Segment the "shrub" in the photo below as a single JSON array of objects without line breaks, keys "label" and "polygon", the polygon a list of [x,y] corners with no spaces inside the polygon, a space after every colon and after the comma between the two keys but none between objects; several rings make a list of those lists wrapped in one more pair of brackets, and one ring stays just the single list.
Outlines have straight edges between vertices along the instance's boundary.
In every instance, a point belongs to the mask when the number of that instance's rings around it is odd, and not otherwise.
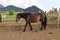
[{"label": "shrub", "polygon": [[15,12],[12,10],[10,10],[9,13],[9,15],[14,15]]}]

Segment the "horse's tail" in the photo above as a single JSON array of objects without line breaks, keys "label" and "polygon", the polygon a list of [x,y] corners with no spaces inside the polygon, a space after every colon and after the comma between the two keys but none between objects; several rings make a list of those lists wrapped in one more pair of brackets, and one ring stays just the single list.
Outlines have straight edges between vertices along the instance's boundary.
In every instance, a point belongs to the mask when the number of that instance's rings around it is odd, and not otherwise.
[{"label": "horse's tail", "polygon": [[42,24],[41,29],[42,31],[42,28],[46,29],[47,23],[47,19],[46,14],[43,14],[43,18],[41,22]]}]

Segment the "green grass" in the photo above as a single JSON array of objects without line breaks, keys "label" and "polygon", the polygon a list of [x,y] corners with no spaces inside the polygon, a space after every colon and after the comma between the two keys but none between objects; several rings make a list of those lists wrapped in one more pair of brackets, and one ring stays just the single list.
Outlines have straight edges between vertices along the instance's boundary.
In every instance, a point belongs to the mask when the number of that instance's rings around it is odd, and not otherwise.
[{"label": "green grass", "polygon": [[16,15],[6,15],[6,18],[4,18],[4,21],[15,21],[16,19]]},{"label": "green grass", "polygon": [[[14,15],[8,15],[9,14],[8,10],[7,12],[0,12],[1,16],[2,14],[5,15],[6,15],[6,16],[3,21],[5,22],[14,21],[16,20],[16,11]],[[22,22],[24,19],[21,19]]]},{"label": "green grass", "polygon": [[16,14],[12,15],[7,15],[10,13],[8,12],[1,12],[3,13],[0,12],[1,15],[6,15],[6,16],[3,21],[5,22],[6,21],[15,21],[16,19]]}]

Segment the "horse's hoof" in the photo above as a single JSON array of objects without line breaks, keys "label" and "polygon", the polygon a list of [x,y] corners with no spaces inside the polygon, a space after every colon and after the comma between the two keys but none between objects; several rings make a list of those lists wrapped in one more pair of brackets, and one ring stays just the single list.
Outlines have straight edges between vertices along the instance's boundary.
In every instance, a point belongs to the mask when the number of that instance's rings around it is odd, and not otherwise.
[{"label": "horse's hoof", "polygon": [[22,31],[25,32],[25,30]]},{"label": "horse's hoof", "polygon": [[46,30],[45,28],[44,30]]},{"label": "horse's hoof", "polygon": [[42,30],[44,29],[39,29]]},{"label": "horse's hoof", "polygon": [[32,31],[31,29],[30,31]]},{"label": "horse's hoof", "polygon": [[34,29],[29,29],[32,31]]}]

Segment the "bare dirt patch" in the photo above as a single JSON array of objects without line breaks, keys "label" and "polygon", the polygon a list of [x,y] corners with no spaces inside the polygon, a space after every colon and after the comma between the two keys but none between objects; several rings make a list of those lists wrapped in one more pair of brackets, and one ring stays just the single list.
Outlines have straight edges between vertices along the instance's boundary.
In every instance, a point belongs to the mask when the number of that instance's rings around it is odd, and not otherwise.
[{"label": "bare dirt patch", "polygon": [[33,28],[33,30],[31,32],[29,27],[28,25],[25,32],[22,32],[22,31],[24,27],[24,24],[26,23],[22,22],[17,23],[15,22],[5,22],[1,25],[0,23],[0,40],[60,40],[60,26],[58,27],[57,28],[56,24],[53,24],[49,22],[47,26],[47,29],[45,30],[41,30],[43,31],[39,30],[40,28],[40,23],[36,23],[32,24]]}]

